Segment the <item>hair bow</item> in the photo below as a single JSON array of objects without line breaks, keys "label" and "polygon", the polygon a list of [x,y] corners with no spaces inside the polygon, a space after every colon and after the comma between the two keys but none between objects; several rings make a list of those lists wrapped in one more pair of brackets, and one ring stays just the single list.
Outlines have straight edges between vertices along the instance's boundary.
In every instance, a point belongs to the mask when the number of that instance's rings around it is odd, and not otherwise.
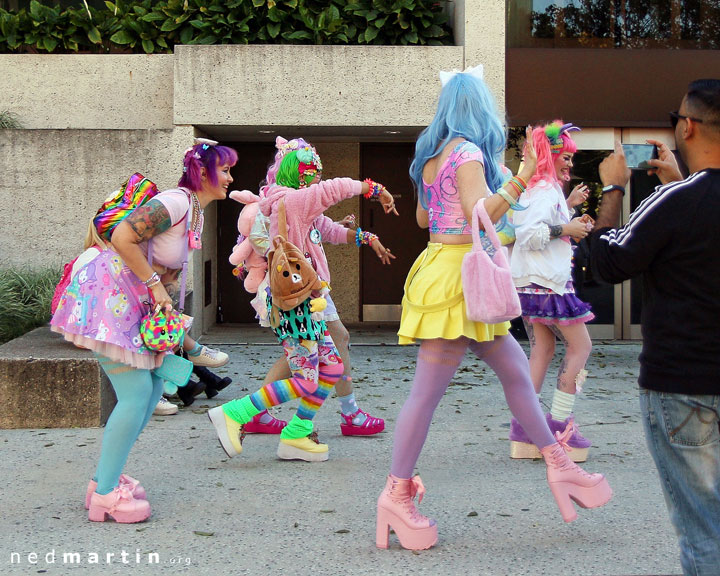
[{"label": "hair bow", "polygon": [[451,78],[458,74],[469,74],[483,81],[483,66],[484,65],[480,64],[474,67],[468,67],[463,71],[455,69],[451,71],[440,71],[439,74],[442,86],[444,86],[449,82]]}]

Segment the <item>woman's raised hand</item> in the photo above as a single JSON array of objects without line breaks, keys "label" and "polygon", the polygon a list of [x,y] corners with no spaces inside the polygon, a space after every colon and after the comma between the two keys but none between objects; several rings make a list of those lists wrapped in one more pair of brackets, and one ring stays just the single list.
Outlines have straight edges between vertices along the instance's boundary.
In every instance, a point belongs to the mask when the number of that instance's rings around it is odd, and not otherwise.
[{"label": "woman's raised hand", "polygon": [[399,215],[395,206],[394,198],[390,192],[385,189],[380,193],[379,200],[382,205],[384,210],[386,214],[393,213],[396,215]]},{"label": "woman's raised hand", "polygon": [[533,129],[529,124],[526,128],[526,139],[523,146],[522,168],[518,174],[526,183],[534,176],[537,169],[537,154],[534,145],[532,135]]},{"label": "woman's raised hand", "polygon": [[372,248],[380,259],[383,265],[387,265],[391,264],[391,260],[396,258],[391,252],[389,248],[385,248],[380,242],[379,240],[374,240],[371,245]]},{"label": "woman's raised hand", "polygon": [[588,186],[582,183],[574,187],[567,199],[567,203],[568,207],[573,208],[584,203],[587,199],[589,194]]}]

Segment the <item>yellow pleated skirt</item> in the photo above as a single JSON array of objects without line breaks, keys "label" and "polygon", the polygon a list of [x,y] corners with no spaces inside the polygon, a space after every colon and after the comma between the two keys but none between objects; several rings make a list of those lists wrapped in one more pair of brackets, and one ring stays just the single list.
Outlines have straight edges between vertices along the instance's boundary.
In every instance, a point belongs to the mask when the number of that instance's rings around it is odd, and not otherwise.
[{"label": "yellow pleated skirt", "polygon": [[470,321],[466,316],[465,303],[462,286],[461,271],[463,256],[472,249],[472,244],[451,245],[429,242],[427,247],[418,257],[409,272],[405,283],[400,327],[398,332],[399,344],[412,344],[417,339],[455,339],[463,336],[479,342],[492,340],[497,336],[508,334],[510,323],[488,324]]}]

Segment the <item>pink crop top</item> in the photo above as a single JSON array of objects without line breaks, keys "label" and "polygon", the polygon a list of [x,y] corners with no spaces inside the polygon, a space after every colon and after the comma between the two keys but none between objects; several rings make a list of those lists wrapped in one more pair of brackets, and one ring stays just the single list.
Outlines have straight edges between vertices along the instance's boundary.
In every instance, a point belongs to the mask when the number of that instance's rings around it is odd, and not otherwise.
[{"label": "pink crop top", "polygon": [[431,233],[438,234],[471,234],[472,231],[462,211],[457,185],[457,168],[466,162],[475,161],[484,164],[481,150],[473,143],[465,141],[457,144],[445,161],[438,172],[433,184],[423,182],[427,200],[429,227]]}]

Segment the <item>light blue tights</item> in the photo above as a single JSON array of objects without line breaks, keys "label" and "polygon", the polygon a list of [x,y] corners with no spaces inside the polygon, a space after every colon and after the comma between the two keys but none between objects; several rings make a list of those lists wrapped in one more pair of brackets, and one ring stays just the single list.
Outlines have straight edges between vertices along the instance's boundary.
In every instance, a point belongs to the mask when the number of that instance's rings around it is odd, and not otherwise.
[{"label": "light blue tights", "polygon": [[99,362],[109,379],[117,397],[117,403],[106,423],[99,462],[94,479],[98,482],[97,493],[102,495],[107,494],[117,487],[119,479],[128,458],[131,449],[152,415],[154,409],[162,394],[164,381],[146,369],[135,369],[125,364],[113,362],[105,356],[97,355]]}]

